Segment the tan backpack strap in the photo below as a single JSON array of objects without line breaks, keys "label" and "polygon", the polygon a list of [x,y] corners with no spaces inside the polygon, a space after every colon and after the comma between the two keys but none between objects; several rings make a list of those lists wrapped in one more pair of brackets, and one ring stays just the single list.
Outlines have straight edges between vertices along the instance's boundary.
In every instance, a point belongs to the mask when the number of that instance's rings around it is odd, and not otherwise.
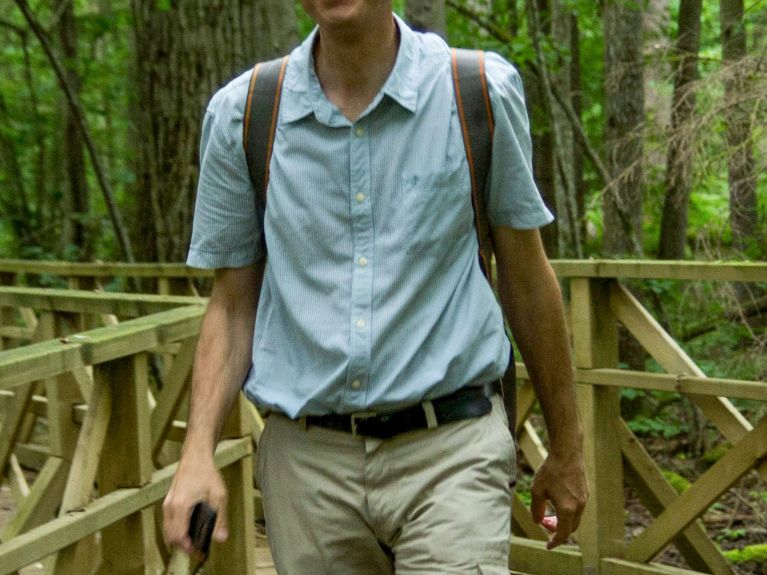
[{"label": "tan backpack strap", "polygon": [[[484,52],[470,50],[452,49],[452,73],[456,102],[471,179],[472,202],[479,247],[479,258],[481,269],[492,286],[492,237],[486,211],[486,186],[490,171],[494,126],[494,121],[485,72],[484,63]],[[516,380],[514,356],[512,350],[507,370],[501,379],[502,393],[511,433],[516,437]]]},{"label": "tan backpack strap", "polygon": [[471,179],[472,203],[478,240],[480,265],[488,281],[492,281],[492,239],[486,212],[486,198],[485,189],[490,170],[494,126],[494,122],[484,67],[484,52],[472,50],[452,49],[451,59],[452,73],[456,101]]},{"label": "tan backpack strap", "polygon": [[250,177],[254,187],[260,226],[263,231],[263,220],[266,207],[269,176],[269,169],[278,119],[282,85],[289,56],[270,61],[256,64],[251,77],[245,109],[243,125],[243,146],[245,153]]}]

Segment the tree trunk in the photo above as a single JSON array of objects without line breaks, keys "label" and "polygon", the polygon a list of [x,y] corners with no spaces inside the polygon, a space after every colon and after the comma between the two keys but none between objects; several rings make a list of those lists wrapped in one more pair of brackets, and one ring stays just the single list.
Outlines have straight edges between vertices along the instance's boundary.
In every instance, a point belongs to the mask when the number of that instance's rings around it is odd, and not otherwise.
[{"label": "tree trunk", "polygon": [[[556,140],[557,144],[556,157],[558,167],[556,193],[559,224],[557,236],[559,257],[567,258],[582,257],[582,240],[576,193],[576,147],[573,131],[565,111],[555,101],[552,93],[547,96],[551,100],[552,122],[556,123]],[[552,39],[559,55],[556,67],[552,74],[552,81],[561,87],[562,97],[573,101],[571,60],[578,54],[568,53],[573,39],[573,14],[570,7],[561,0],[552,0]]]},{"label": "tree trunk", "polygon": [[740,65],[747,53],[746,36],[743,19],[744,13],[743,0],[720,0],[720,9],[723,59],[725,64],[729,69],[724,77],[725,100],[736,103],[727,109],[726,121],[726,136],[729,148],[728,153],[728,174],[730,197],[730,219],[734,248],[744,252],[757,241],[757,210],[756,187],[750,118],[748,106],[739,102],[739,97],[747,88],[746,68]]},{"label": "tree trunk", "polygon": [[[67,101],[64,98],[61,105],[64,122],[63,148],[66,181],[64,190],[65,206],[62,234],[62,242],[65,249],[72,245],[77,248],[78,260],[88,260],[92,258],[90,235],[88,231],[89,211],[89,193],[86,175],[84,145],[81,132],[76,119]],[[58,35],[67,81],[76,99],[80,98],[81,79],[77,69],[78,57],[76,22],[73,3],[69,0],[58,0],[56,9],[61,14],[58,25]]]},{"label": "tree trunk", "polygon": [[293,4],[274,0],[188,0],[163,8],[154,0],[132,0],[135,30],[136,66],[135,136],[137,144],[137,174],[134,235],[138,241],[139,258],[144,261],[181,261],[185,256],[190,236],[198,168],[198,149],[202,117],[207,103],[214,92],[237,74],[246,70],[257,61],[287,53],[296,41],[296,24]]},{"label": "tree trunk", "polygon": [[[580,124],[582,115],[582,86],[580,58],[580,29],[578,15],[575,11],[571,15],[571,19],[569,82],[571,95],[570,99],[573,111]],[[573,135],[572,151],[574,184],[576,197],[575,199],[577,220],[580,231],[580,236],[584,249],[587,241],[587,231],[585,213],[585,202],[587,187],[584,177],[584,152],[575,135],[575,130],[571,127]]]},{"label": "tree trunk", "polygon": [[[522,70],[532,128],[531,137],[533,149],[533,175],[545,204],[557,218],[551,224],[541,229],[541,236],[546,253],[551,258],[559,257],[559,212],[557,208],[557,166],[553,136],[554,120],[547,112],[545,86],[539,65],[532,69]],[[538,34],[542,37],[551,36],[550,6],[548,0],[533,0],[539,17],[533,21],[530,14],[532,5],[527,1],[528,27],[531,35]],[[538,29],[530,29],[530,21],[537,22]]]},{"label": "tree trunk", "polygon": [[693,146],[693,136],[690,125],[694,113],[696,96],[693,83],[697,78],[698,53],[700,45],[700,32],[702,0],[681,0],[678,22],[678,36],[675,51],[674,90],[672,102],[671,123],[665,186],[666,190],[660,235],[659,259],[683,259],[688,222],[688,208],[692,182]]},{"label": "tree trunk", "polygon": [[606,193],[603,200],[604,252],[608,255],[619,255],[637,251],[637,246],[633,245],[622,221],[616,200],[625,208],[624,213],[630,215],[629,226],[641,244],[642,200],[643,173],[642,169],[644,104],[644,88],[642,16],[643,3],[623,0],[605,0],[603,6],[605,46],[605,75],[604,94],[606,121],[605,131],[606,163],[612,180],[610,184],[613,193]]},{"label": "tree trunk", "polygon": [[446,21],[445,4],[444,0],[407,0],[406,5],[406,19],[412,28],[417,30],[437,33],[444,38],[446,37]]}]

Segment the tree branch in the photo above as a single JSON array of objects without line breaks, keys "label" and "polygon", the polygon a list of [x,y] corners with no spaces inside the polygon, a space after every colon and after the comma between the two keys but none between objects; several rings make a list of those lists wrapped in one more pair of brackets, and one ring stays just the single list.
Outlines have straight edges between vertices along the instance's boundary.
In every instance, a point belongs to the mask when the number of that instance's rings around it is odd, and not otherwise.
[{"label": "tree branch", "polygon": [[97,180],[101,188],[118,241],[126,261],[130,263],[135,262],[129,238],[111,187],[108,181],[101,161],[90,133],[82,107],[66,76],[64,69],[53,50],[49,40],[44,30],[33,14],[26,0],[13,0],[22,12],[30,27],[39,40],[53,68],[61,87],[64,92],[71,111],[84,140],[92,162]]},{"label": "tree branch", "polygon": [[7,28],[14,32],[20,36],[26,36],[27,30],[18,26],[10,21],[0,18],[0,26]]}]

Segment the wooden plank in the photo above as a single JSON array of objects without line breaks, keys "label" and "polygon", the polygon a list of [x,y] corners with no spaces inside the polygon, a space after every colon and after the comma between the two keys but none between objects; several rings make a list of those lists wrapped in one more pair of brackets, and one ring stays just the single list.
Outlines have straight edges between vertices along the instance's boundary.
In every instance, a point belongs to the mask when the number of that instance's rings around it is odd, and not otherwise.
[{"label": "wooden plank", "polygon": [[94,387],[91,403],[87,411],[78,437],[71,468],[61,507],[60,516],[72,510],[84,507],[89,502],[94,486],[100,459],[112,416],[113,408],[110,381],[111,374],[108,366],[100,367],[94,372]]},{"label": "wooden plank", "polygon": [[636,562],[646,562],[652,559],[668,542],[708,508],[725,491],[767,454],[767,416],[764,416],[754,428],[739,443],[735,445],[716,463],[703,474],[691,487],[672,502],[659,517],[627,547],[625,558]]},{"label": "wooden plank", "polygon": [[[0,546],[0,575],[6,575],[38,560],[100,530],[120,519],[152,505],[164,497],[168,490],[177,466],[175,464],[153,473],[151,482],[140,488],[120,489],[96,500],[81,511],[73,512],[14,538]],[[218,468],[222,468],[252,454],[252,441],[249,437],[236,440],[222,441],[215,454],[215,462]]]},{"label": "wooden plank", "polygon": [[55,340],[33,344],[0,353],[0,389],[12,389],[17,386],[27,384],[37,380],[48,378],[82,365],[81,350],[79,345],[75,343],[65,344]]},{"label": "wooden plank", "polygon": [[100,328],[65,338],[60,341],[48,341],[4,352],[0,356],[0,389],[10,389],[18,385],[49,377],[95,363],[100,363],[146,350],[159,345],[192,337],[198,333],[204,311],[201,306],[187,306],[123,322],[118,326]]},{"label": "wooden plank", "polygon": [[168,373],[165,379],[164,384],[151,415],[151,428],[152,432],[151,441],[153,457],[159,453],[184,395],[187,390],[195,353],[197,338],[193,337],[184,341],[178,353],[175,357]]},{"label": "wooden plank", "polygon": [[[515,432],[518,436],[523,426],[533,409],[537,400],[533,386],[529,379],[526,368],[524,371],[526,381],[522,386],[517,389],[517,403],[516,426]],[[519,377],[520,369],[520,364],[517,364],[517,379],[522,379]]]},{"label": "wooden plank", "polygon": [[738,282],[767,282],[767,265],[763,262],[711,262],[632,260],[552,260],[552,266],[559,277],[588,278],[630,278],[731,281]]},{"label": "wooden plank", "polygon": [[517,437],[517,446],[524,456],[526,461],[533,469],[537,471],[543,463],[548,454],[547,450],[544,446],[542,441],[530,422],[525,422]]},{"label": "wooden plank", "polygon": [[[625,420],[616,428],[620,435],[622,447],[628,470],[628,476],[643,503],[652,514],[657,517],[676,499],[677,493],[625,422]],[[707,535],[701,521],[694,521],[673,541],[685,558],[689,566],[700,571],[717,575],[732,575],[732,569],[717,546]]]},{"label": "wooden plank", "polygon": [[88,402],[93,390],[93,377],[91,372],[90,374],[88,367],[84,366],[78,366],[70,372],[72,377],[76,383],[81,394],[85,401]]},{"label": "wooden plank", "polygon": [[253,437],[254,443],[257,446],[265,426],[265,423],[257,409],[249,400],[245,404],[245,415],[248,421],[250,432]]},{"label": "wooden plank", "polygon": [[[46,382],[50,443],[51,453],[72,462],[69,471],[58,515],[62,516],[67,512],[82,508],[90,501],[94,490],[95,475],[111,412],[111,402],[108,382],[98,376],[92,391],[91,404],[83,422],[82,428],[78,428],[72,416],[74,407],[83,400],[78,385],[71,372],[66,372]],[[90,536],[56,554],[49,556],[44,562],[46,571],[58,575],[79,575],[86,572],[94,560],[97,544],[95,536]]]},{"label": "wooden plank", "polygon": [[[623,324],[649,353],[657,360],[667,372],[680,374],[689,373],[705,379],[705,374],[625,287],[616,283],[612,288],[610,294],[610,306]],[[751,429],[751,425],[729,400],[723,397],[711,397],[691,394],[687,396],[701,409],[704,414],[730,442],[734,443],[738,441]],[[767,462],[757,468],[762,478],[767,479]]]},{"label": "wooden plank", "polygon": [[701,572],[664,565],[655,563],[651,564],[641,564],[613,558],[606,558],[601,560],[601,566],[600,575],[701,575]]},{"label": "wooden plank", "polygon": [[208,301],[204,298],[185,296],[164,296],[149,294],[135,294],[68,290],[45,288],[0,287],[0,305],[19,308],[31,308],[37,310],[77,313],[113,314],[119,317],[138,317],[189,305],[203,305]]},{"label": "wooden plank", "polygon": [[0,271],[15,274],[46,274],[71,277],[81,276],[94,278],[119,276],[124,277],[148,277],[152,278],[161,277],[197,277],[201,278],[213,277],[213,271],[187,267],[183,264],[165,263],[146,263],[130,264],[113,262],[105,263],[77,263],[73,262],[2,259],[0,263]]},{"label": "wooden plank", "polygon": [[[703,378],[707,376],[625,287],[615,283],[610,294],[610,306],[620,321],[649,353],[667,372],[677,374],[690,374]],[[704,413],[721,432],[732,442],[737,441],[751,429],[749,423],[726,398],[716,398],[691,396],[692,400],[701,407]]]},{"label": "wooden plank", "polygon": [[575,378],[577,383],[594,385],[623,387],[650,390],[658,390],[681,393],[690,395],[725,396],[731,398],[745,399],[764,401],[767,396],[767,382],[702,377],[678,374],[653,373],[619,369],[602,368],[587,370],[579,369],[575,371]]},{"label": "wooden plank", "polygon": [[[109,369],[109,383],[111,388],[112,414],[102,453],[98,477],[99,490],[102,495],[127,487],[140,487],[151,481],[152,471],[150,420],[148,400],[147,363],[146,353],[120,359],[99,368],[100,372]],[[146,508],[104,528],[101,533],[102,560],[109,573],[116,575],[139,575],[162,572],[162,561],[157,548],[153,512],[152,508]]]},{"label": "wooden plank", "polygon": [[25,476],[16,456],[12,455],[9,461],[7,474],[11,492],[17,506],[29,495],[30,489]]},{"label": "wooden plank", "polygon": [[60,503],[66,481],[69,464],[62,459],[51,456],[42,467],[40,472],[31,487],[29,495],[18,507],[15,514],[11,520],[5,527],[0,538],[4,542],[53,518]]},{"label": "wooden plank", "polygon": [[[229,537],[226,542],[212,547],[209,562],[209,570],[213,573],[240,573],[246,575],[255,573],[255,549],[253,543],[255,539],[255,516],[253,504],[253,459],[249,457],[241,460],[229,467],[221,471],[228,488],[227,513],[231,526],[238,526],[229,529]],[[247,411],[248,401],[241,392],[237,398],[231,414],[223,428],[222,437],[235,439],[241,437],[252,440]]]},{"label": "wooden plank", "polygon": [[[767,281],[767,265],[759,262],[720,262],[629,260],[552,260],[552,265],[560,277],[628,278],[646,278],[687,280],[754,281]],[[153,278],[168,277],[203,278],[213,277],[213,271],[190,268],[180,264],[143,263],[139,264],[47,262],[25,260],[0,260],[0,272],[92,277],[149,277]]]},{"label": "wooden plank", "polygon": [[15,445],[15,454],[22,466],[29,469],[38,470],[42,469],[46,462],[50,454],[49,448],[43,445],[27,443]]},{"label": "wooden plank", "polygon": [[72,459],[78,439],[79,429],[72,416],[74,407],[83,401],[80,390],[70,372],[66,372],[54,378],[46,380],[48,435],[49,450],[51,454],[68,460]]},{"label": "wooden plank", "polygon": [[0,470],[4,470],[9,461],[16,443],[20,435],[22,425],[31,401],[34,385],[31,383],[16,388],[14,398],[7,404],[0,431]]},{"label": "wooden plank", "polygon": [[[614,422],[620,419],[620,407],[619,390],[615,388],[577,386],[579,409],[584,427],[584,454],[590,489],[590,497],[583,514],[578,534],[583,556],[583,570],[598,570],[600,558],[607,556],[620,556],[623,545],[623,492],[622,459],[620,445],[613,428]],[[610,289],[610,282],[602,280],[573,279],[571,283],[572,328],[575,364],[577,368],[616,367],[618,360],[617,321],[607,305]]]},{"label": "wooden plank", "polygon": [[2,326],[0,329],[0,337],[8,339],[20,340],[24,342],[30,341],[33,339],[35,330],[31,328],[18,326]]},{"label": "wooden plank", "polygon": [[561,546],[551,550],[546,550],[546,542],[529,540],[512,537],[509,561],[509,568],[519,572],[552,575],[573,575],[585,572],[581,554],[572,546]]}]

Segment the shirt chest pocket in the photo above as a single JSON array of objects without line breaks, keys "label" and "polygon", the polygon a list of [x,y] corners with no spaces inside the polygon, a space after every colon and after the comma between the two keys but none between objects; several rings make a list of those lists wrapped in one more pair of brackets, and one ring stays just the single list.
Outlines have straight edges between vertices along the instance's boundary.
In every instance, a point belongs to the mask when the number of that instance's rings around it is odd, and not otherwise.
[{"label": "shirt chest pocket", "polygon": [[457,169],[421,173],[402,177],[402,215],[403,233],[406,237],[407,251],[412,254],[438,257],[453,248],[456,240],[463,237],[468,233],[473,233],[473,215],[469,177],[461,165]]}]

